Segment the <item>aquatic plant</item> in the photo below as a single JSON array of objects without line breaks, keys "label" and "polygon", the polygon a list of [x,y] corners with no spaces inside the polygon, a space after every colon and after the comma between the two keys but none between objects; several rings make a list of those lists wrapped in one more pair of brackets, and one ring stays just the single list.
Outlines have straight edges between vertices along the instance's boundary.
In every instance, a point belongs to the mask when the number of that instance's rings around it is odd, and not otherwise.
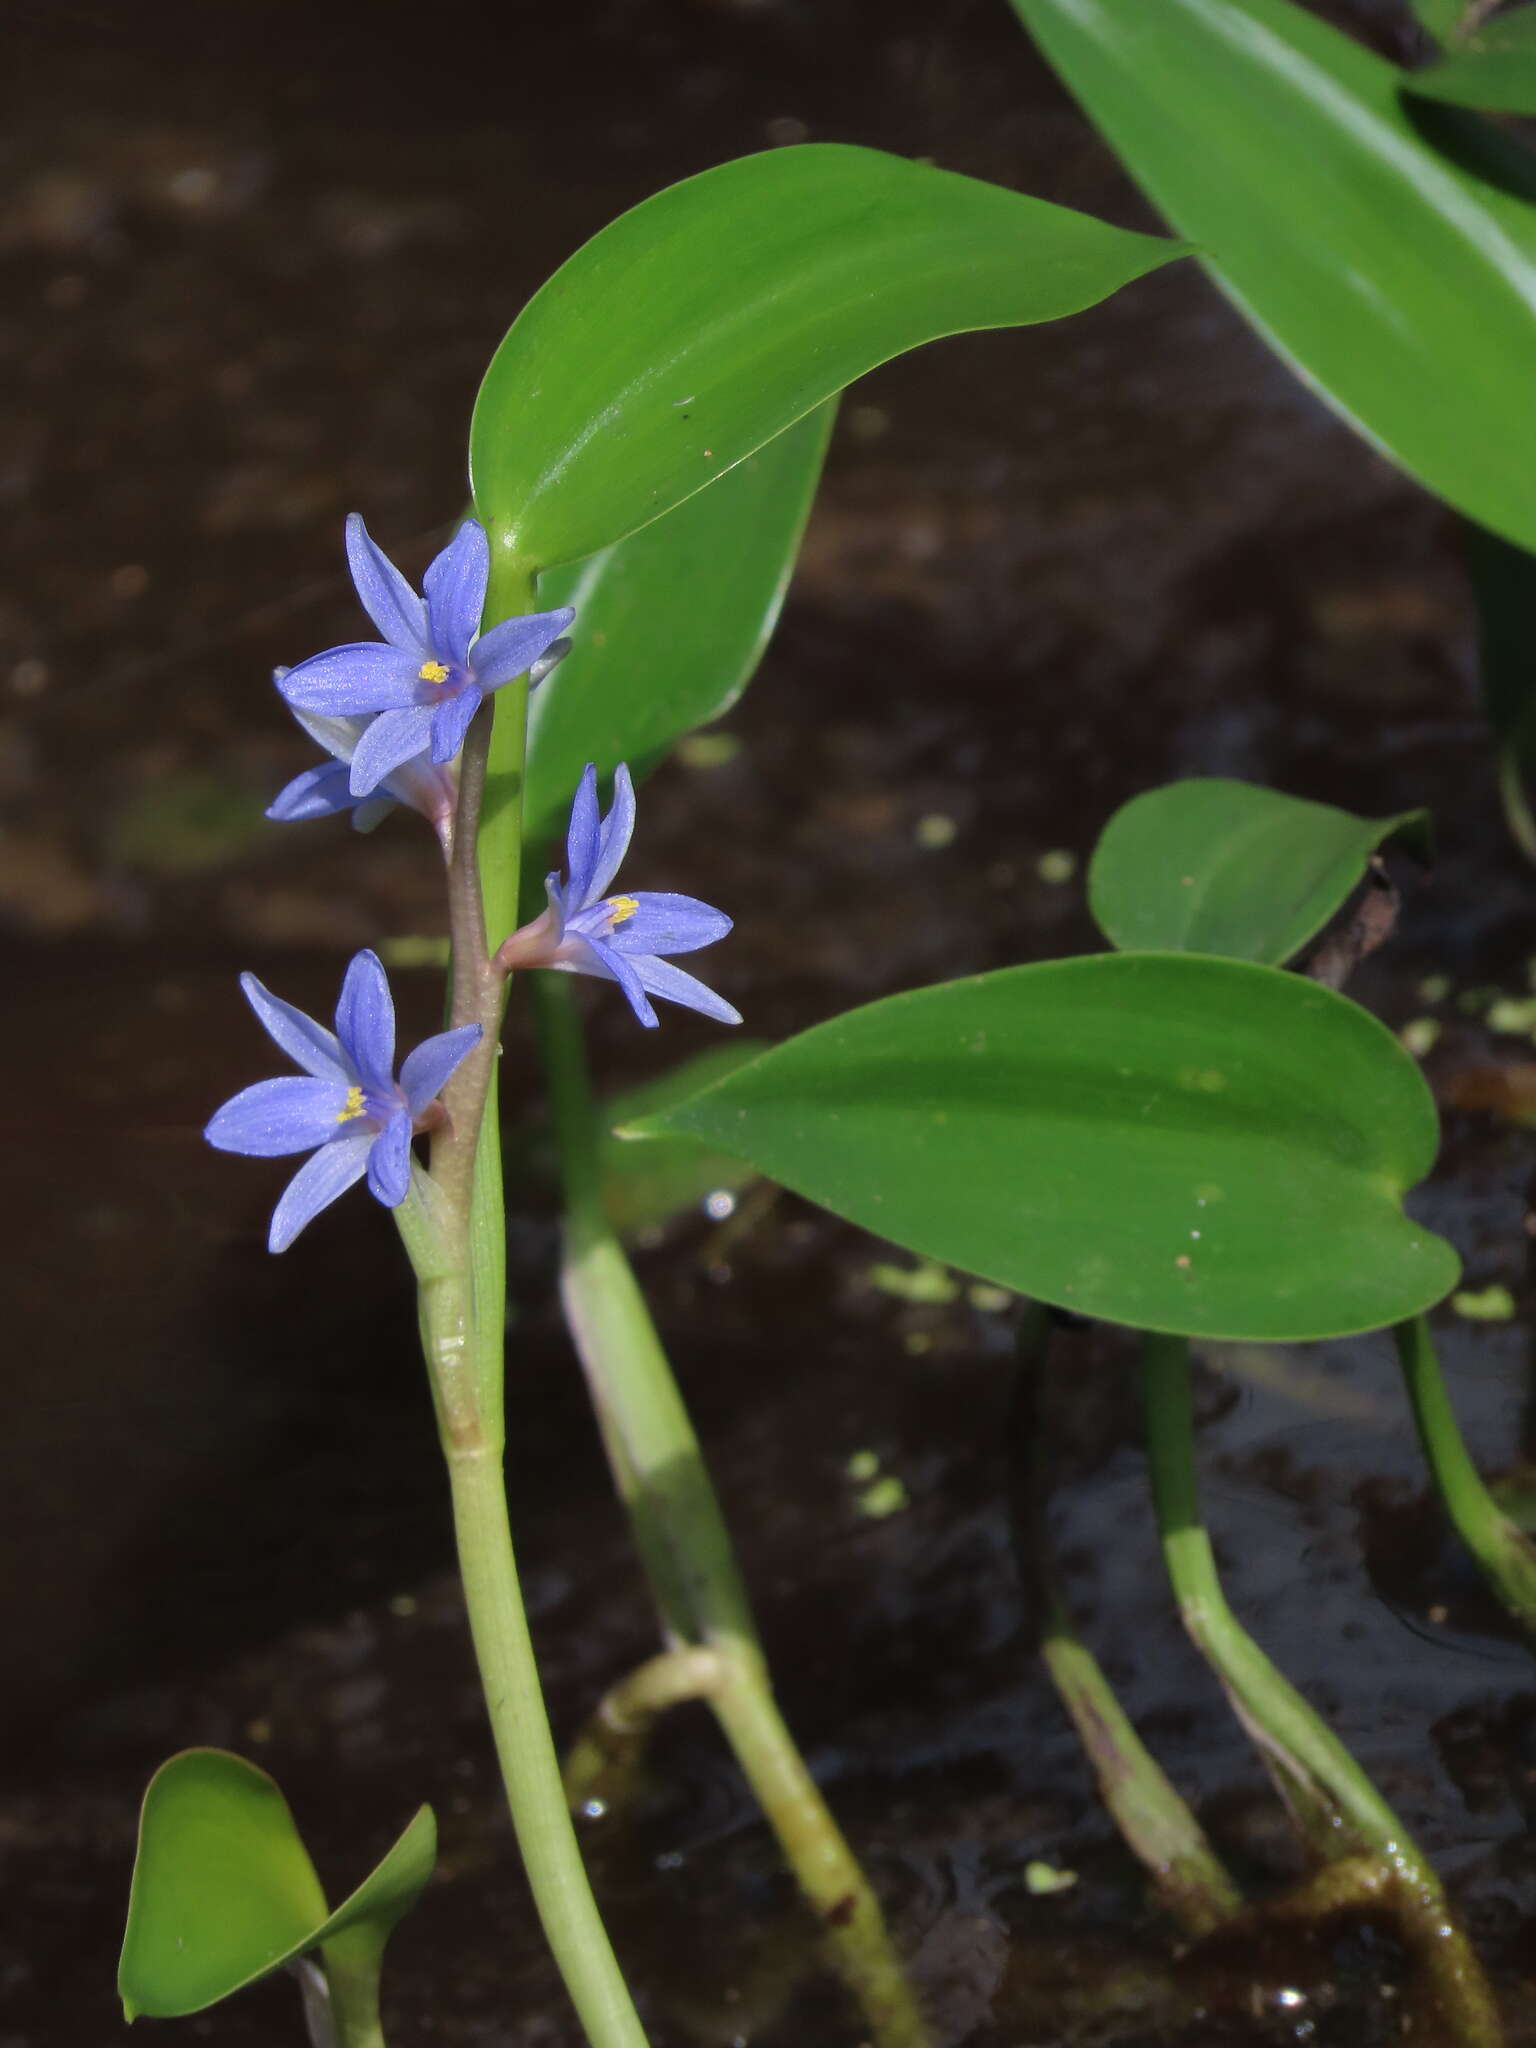
[{"label": "aquatic plant", "polygon": [[[420,1328],[451,1494],[468,1617],[512,1817],[548,1940],[593,2048],[633,2048],[646,2034],[598,1914],[570,1821],[603,1744],[590,1728],[561,1779],[528,1637],[504,1493],[505,1218],[495,1067],[510,984],[529,981],[563,1169],[561,1296],[655,1604],[665,1648],[609,1696],[629,1726],[692,1697],[717,1715],[879,2048],[921,2048],[929,2033],[867,1882],[781,1718],[723,1515],[659,1338],[603,1202],[603,1142],[571,975],[612,979],[646,1027],[657,995],[732,1024],[738,1010],[666,958],[723,939],[731,920],[690,895],[610,892],[635,824],[634,780],[744,688],[778,613],[841,390],[871,366],[945,334],[1066,317],[1188,250],[877,151],[805,144],[723,165],[634,207],[578,250],[518,316],[486,372],[470,430],[473,507],[414,591],[353,515],[346,536],[355,588],[383,640],[335,647],[278,673],[278,689],[334,759],[287,786],[270,811],[287,822],[403,800],[430,818],[441,844],[451,946],[447,1027],[393,1072],[393,1005],[374,954],[352,961],[334,1035],[245,979],[257,1016],[305,1075],[255,1084],[214,1116],[210,1142],[245,1153],[314,1149],[272,1219],[275,1250],[362,1175],[394,1215],[418,1283]],[[1092,896],[1112,953],[1012,966],[865,1004],[673,1093],[624,1125],[626,1136],[706,1144],[903,1246],[1045,1304],[1143,1332],[1149,1462],[1173,1593],[1327,1873],[1316,1909],[1385,1898],[1422,1963],[1426,2011],[1467,2048],[1498,2039],[1493,1996],[1429,1864],[1354,1760],[1225,1608],[1198,1509],[1187,1371],[1191,1338],[1299,1340],[1397,1327],[1426,1443],[1466,1530],[1489,1526],[1424,1345],[1422,1315],[1455,1284],[1455,1253],[1402,1208],[1435,1154],[1435,1107],[1411,1054],[1337,987],[1376,929],[1288,970],[1415,818],[1363,819],[1232,785],[1183,790],[1112,822],[1094,865]],[[1224,281],[1348,414],[1461,509],[1517,544],[1536,541],[1535,469],[1507,444],[1514,377],[1536,354],[1536,228],[1404,125],[1405,78],[1278,0],[1131,0],[1089,12],[1059,0],[1015,4]],[[275,1786],[237,1760],[194,1751],[164,1767],[147,1794],[120,1984],[129,2014],[195,2012],[281,1962],[303,1967],[313,2035],[358,2048],[381,2041],[377,1985],[384,1941],[431,1866],[429,1815],[332,1915]],[[1056,1600],[1046,1653],[1126,1835],[1195,1933],[1248,1910],[1193,1819],[1136,1737]],[[1262,174],[1294,101],[1316,146],[1296,193]],[[1530,1562],[1501,1530],[1479,1553],[1518,1580]],[[1397,208],[1408,203],[1428,238],[1402,258]],[[544,845],[565,823],[566,873],[546,872]],[[1046,1356],[1037,1315],[1022,1344],[1033,1371]],[[1464,374],[1476,350],[1491,352],[1498,375]],[[1235,152],[1249,176],[1212,175]]]}]

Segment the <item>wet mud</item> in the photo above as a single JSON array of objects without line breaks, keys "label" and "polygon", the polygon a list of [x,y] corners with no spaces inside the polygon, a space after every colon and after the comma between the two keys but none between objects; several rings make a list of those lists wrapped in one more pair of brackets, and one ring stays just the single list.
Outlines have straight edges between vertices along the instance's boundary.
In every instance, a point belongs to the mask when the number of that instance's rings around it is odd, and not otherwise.
[{"label": "wet mud", "polygon": [[[356,946],[442,928],[431,841],[406,818],[359,842],[343,826],[267,827],[259,808],[309,756],[265,681],[271,668],[356,631],[338,540],[349,508],[418,572],[462,500],[462,434],[481,367],[518,305],[579,239],[651,189],[728,156],[810,137],[891,147],[1143,226],[1142,205],[997,6],[934,9],[624,0],[546,15],[241,3],[228,10],[7,9],[14,64],[0,146],[5,567],[0,574],[0,907],[8,1353],[0,1467],[0,1638],[7,1646],[0,1767],[0,2044],[16,2048],[120,2039],[112,1982],[141,1784],[164,1754],[193,1742],[234,1746],[275,1772],[337,1897],[426,1798],[443,1826],[439,1877],[394,1942],[385,1982],[391,2040],[577,2048],[515,1861],[467,1647],[411,1306],[387,1218],[343,1204],[276,1262],[261,1247],[280,1171],[208,1153],[199,1126],[267,1057],[234,987],[240,968],[315,1009]],[[713,980],[771,1038],[888,990],[1092,946],[1081,866],[1115,805],[1173,774],[1238,774],[1377,814],[1429,804],[1441,846],[1432,874],[1407,873],[1400,931],[1351,986],[1395,1027],[1431,1015],[1447,1142],[1421,1212],[1459,1245],[1472,1289],[1509,1288],[1512,1320],[1442,1319],[1458,1410],[1485,1470],[1532,1456],[1527,1216],[1536,1150],[1495,1081],[1531,1050],[1489,1024],[1490,994],[1526,994],[1534,881],[1504,838],[1473,681],[1469,603],[1448,519],[1323,412],[1188,266],[1059,327],[946,343],[879,373],[849,396],[782,628],[722,747],[669,763],[643,800],[636,882],[703,891],[738,918]],[[887,1246],[760,1188],[720,1221],[695,1210],[643,1236],[636,1253],[727,1505],[789,1719],[880,1889],[947,2048],[1396,2042],[1409,1971],[1390,1928],[1360,1921],[1185,1950],[1110,1829],[1039,1663],[1009,1515],[1013,1303],[962,1284],[921,1301],[890,1290]],[[1536,2041],[1529,1958],[1536,1910],[1536,1677],[1431,1505],[1385,1339],[1288,1351],[1229,1347],[1206,1358],[1201,1449],[1211,1525],[1237,1612],[1378,1778],[1446,1875],[1492,1967],[1516,2043]],[[636,1807],[591,1828],[599,1888],[658,2048],[856,2044],[859,2023],[820,1974],[787,1879],[705,1715],[685,1709],[663,1727]],[[1060,1341],[1047,1405],[1061,1458],[1050,1524],[1075,1614],[1145,1736],[1258,1896],[1298,1873],[1268,1782],[1174,1618],[1155,1553],[1125,1338],[1096,1329]],[[657,1639],[550,1291],[553,1238],[527,1029],[514,1017],[506,1062],[509,1125],[536,1165],[512,1195],[511,1499],[552,1712],[564,1737]],[[681,1013],[650,1037],[598,989],[590,1006],[604,1083],[621,1088],[710,1041]],[[297,1994],[278,1981],[181,2027],[227,2048],[300,2037]],[[435,1028],[432,976],[402,974],[403,1034]],[[1384,4],[1351,15],[1379,39],[1395,32]]]}]

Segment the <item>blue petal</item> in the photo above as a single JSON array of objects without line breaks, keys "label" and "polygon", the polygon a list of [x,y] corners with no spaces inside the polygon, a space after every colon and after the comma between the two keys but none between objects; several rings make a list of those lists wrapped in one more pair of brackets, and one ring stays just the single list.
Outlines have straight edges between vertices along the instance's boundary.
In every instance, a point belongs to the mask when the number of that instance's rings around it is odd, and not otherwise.
[{"label": "blue petal", "polygon": [[603,937],[617,951],[627,954],[663,955],[692,951],[716,942],[732,930],[732,920],[719,910],[686,895],[644,891],[629,898],[639,907]]},{"label": "blue petal", "polygon": [[361,515],[350,514],[346,523],[346,550],[356,593],[374,624],[392,646],[414,655],[418,665],[433,652],[427,631],[427,608],[398,570],[368,536]]},{"label": "blue petal", "polygon": [[530,689],[536,687],[547,679],[572,650],[572,643],[569,639],[561,638],[551,643],[543,654],[531,664],[528,672]]},{"label": "blue petal", "polygon": [[525,671],[560,635],[576,616],[573,608],[567,607],[554,611],[513,617],[490,629],[472,646],[469,665],[483,691],[491,692]]},{"label": "blue petal", "polygon": [[634,964],[615,953],[600,941],[584,938],[583,943],[586,953],[594,964],[584,969],[579,960],[572,963],[576,971],[589,971],[617,982],[640,1023],[648,1028],[655,1028],[659,1020],[646,997],[644,983]]},{"label": "blue petal", "polygon": [[338,1082],[345,1088],[355,1079],[332,1032],[298,1009],[271,994],[252,973],[240,976],[240,987],[269,1037],[305,1072],[325,1080]]},{"label": "blue petal", "polygon": [[357,743],[350,769],[350,790],[355,797],[368,796],[394,771],[426,749],[431,739],[433,709],[424,705],[413,705],[379,713]]},{"label": "blue petal", "polygon": [[371,1134],[359,1133],[324,1144],[296,1173],[278,1202],[271,1221],[268,1249],[275,1254],[284,1251],[314,1216],[358,1181],[367,1169],[372,1143]]},{"label": "blue petal", "polygon": [[305,821],[333,815],[351,808],[357,800],[350,795],[348,766],[342,761],[332,761],[304,771],[284,787],[265,811],[266,818],[281,822]]},{"label": "blue petal", "polygon": [[587,763],[573,800],[567,835],[567,870],[566,903],[571,910],[578,911],[588,906],[590,880],[597,862],[599,843],[599,815],[596,791],[596,771],[594,763]]},{"label": "blue petal", "polygon": [[389,1207],[396,1207],[404,1200],[409,1187],[412,1128],[410,1117],[402,1110],[391,1118],[375,1139],[368,1155],[367,1169],[369,1190],[379,1202]]},{"label": "blue petal", "polygon": [[279,1156],[322,1146],[334,1137],[347,1101],[347,1085],[337,1081],[287,1075],[252,1085],[223,1105],[205,1127],[204,1138],[217,1149],[257,1157]]},{"label": "blue petal", "polygon": [[361,716],[414,704],[422,692],[418,657],[378,642],[361,642],[330,649],[292,667],[277,686],[292,707],[334,717]]},{"label": "blue petal", "polygon": [[589,884],[590,895],[594,900],[606,892],[621,864],[632,837],[636,815],[634,791],[627,765],[622,763],[615,769],[612,806],[600,832],[594,869]]},{"label": "blue petal", "polygon": [[740,1012],[695,977],[663,960],[649,958],[634,961],[634,968],[644,987],[654,994],[695,1010],[721,1023],[733,1025],[742,1023]]},{"label": "blue petal", "polygon": [[354,799],[353,824],[357,831],[365,833],[373,831],[395,806],[396,799],[392,796],[376,794],[362,799]]},{"label": "blue petal", "polygon": [[462,746],[470,723],[483,700],[481,689],[471,680],[452,696],[442,700],[433,711],[431,733],[431,754],[434,764],[443,765],[455,757]]},{"label": "blue petal", "polygon": [[489,568],[489,548],[484,530],[476,521],[466,520],[448,546],[434,559],[424,576],[429,635],[433,648],[452,664],[464,666],[484,605]]},{"label": "blue petal", "polygon": [[[369,721],[369,715],[329,716],[289,704],[289,708],[296,721],[322,749],[339,762],[349,763],[357,742]],[[275,679],[279,683],[291,670],[281,670]]]},{"label": "blue petal", "polygon": [[399,1078],[412,1117],[420,1115],[427,1105],[440,1094],[442,1088],[482,1035],[481,1025],[471,1024],[430,1037],[415,1048],[404,1060]]},{"label": "blue petal", "polygon": [[392,1090],[395,1037],[394,1007],[385,971],[377,956],[366,948],[355,955],[346,970],[336,1012],[337,1035],[345,1052],[351,1057],[363,1082],[372,1089]]}]

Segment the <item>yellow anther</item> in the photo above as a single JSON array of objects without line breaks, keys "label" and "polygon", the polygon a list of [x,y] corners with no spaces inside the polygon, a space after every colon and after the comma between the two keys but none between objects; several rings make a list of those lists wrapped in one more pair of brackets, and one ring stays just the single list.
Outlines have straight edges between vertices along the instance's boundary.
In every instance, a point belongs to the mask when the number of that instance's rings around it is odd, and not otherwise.
[{"label": "yellow anther", "polygon": [[433,684],[440,684],[448,680],[449,668],[437,660],[429,660],[422,665],[418,672],[418,679]]},{"label": "yellow anther", "polygon": [[616,927],[635,915],[640,906],[638,900],[632,896],[621,896],[609,899],[610,927]]},{"label": "yellow anther", "polygon": [[360,1085],[353,1084],[349,1087],[343,1109],[337,1114],[336,1121],[342,1123],[362,1116],[365,1112],[364,1091]]}]

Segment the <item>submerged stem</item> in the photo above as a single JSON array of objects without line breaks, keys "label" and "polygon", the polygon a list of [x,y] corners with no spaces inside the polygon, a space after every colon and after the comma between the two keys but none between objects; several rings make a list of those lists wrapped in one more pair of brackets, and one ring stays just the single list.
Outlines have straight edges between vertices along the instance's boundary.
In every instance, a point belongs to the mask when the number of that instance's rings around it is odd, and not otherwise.
[{"label": "submerged stem", "polygon": [[1459,1536],[1479,1565],[1490,1588],[1514,1618],[1528,1628],[1536,1629],[1536,1546],[1493,1499],[1466,1449],[1440,1368],[1433,1338],[1426,1318],[1422,1315],[1395,1326],[1394,1337],[1417,1429],[1438,1492]]},{"label": "submerged stem", "polygon": [[562,1295],[611,1462],[670,1645],[710,1649],[719,1658],[719,1677],[706,1696],[826,1935],[840,1974],[859,2001],[878,2048],[926,2048],[929,2034],[886,1933],[880,1907],[779,1714],[725,1521],[688,1415],[639,1287],[603,1209],[598,1124],[587,1073],[579,1018],[565,977],[548,972],[533,976],[534,997],[561,1152],[565,1197]]},{"label": "submerged stem", "polygon": [[1120,1834],[1150,1876],[1167,1907],[1189,1934],[1203,1937],[1243,1910],[1243,1897],[1194,1814],[1143,1743],[1095,1657],[1076,1631],[1054,1568],[1047,1521],[1049,1455],[1040,1410],[1041,1377],[1050,1340],[1049,1314],[1040,1304],[1027,1306],[1018,1339],[1018,1371],[1013,1416],[1016,1538],[1021,1572],[1032,1581],[1043,1615],[1039,1653],[1095,1775],[1102,1800]]},{"label": "submerged stem", "polygon": [[1332,1859],[1369,1852],[1388,1874],[1391,1898],[1448,2038],[1462,2048],[1498,2048],[1503,2033],[1492,1991],[1465,1931],[1452,1913],[1433,1868],[1345,1746],[1235,1620],[1222,1592],[1209,1537],[1200,1519],[1188,1343],[1182,1338],[1148,1333],[1143,1343],[1143,1386],[1152,1491],[1167,1569],[1186,1629],[1213,1669],[1315,1846]]}]

